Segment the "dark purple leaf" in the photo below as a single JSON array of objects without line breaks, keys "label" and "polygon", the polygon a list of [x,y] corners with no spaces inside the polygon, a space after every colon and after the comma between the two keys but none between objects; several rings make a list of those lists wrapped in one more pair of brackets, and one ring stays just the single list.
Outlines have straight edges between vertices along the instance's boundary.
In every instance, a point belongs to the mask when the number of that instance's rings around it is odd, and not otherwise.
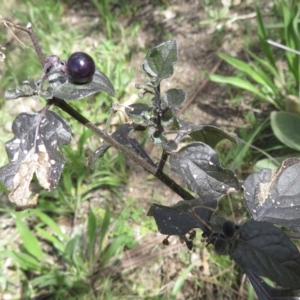
[{"label": "dark purple leaf", "polygon": [[190,190],[200,195],[205,192],[211,193],[216,197],[229,192],[239,190],[239,183],[235,175],[231,170],[225,169],[221,166],[218,155],[212,148],[205,144],[200,142],[194,142],[182,148],[177,152],[170,156],[170,164],[173,171],[179,174],[186,183]]},{"label": "dark purple leaf", "polygon": [[68,80],[68,77],[59,73],[52,74],[49,78],[50,87],[44,90],[44,86],[42,89],[39,89],[39,81],[24,81],[22,88],[11,89],[5,90],[5,98],[9,100],[10,99],[15,99],[21,97],[26,97],[36,95],[38,95],[46,99],[50,99],[54,97],[65,100],[78,100],[82,99],[99,92],[104,91],[114,97],[115,92],[112,84],[105,74],[100,71],[96,69],[91,82],[86,83],[82,84],[78,83],[74,83]]},{"label": "dark purple leaf", "polygon": [[162,108],[167,107],[171,109],[179,107],[183,102],[186,98],[186,93],[184,90],[180,89],[170,89],[163,94],[162,99]]},{"label": "dark purple leaf", "polygon": [[114,96],[115,92],[112,84],[105,74],[100,71],[96,69],[91,82],[83,84],[78,84],[70,82],[65,76],[61,76],[55,77],[51,81],[49,77],[50,84],[53,89],[53,96],[65,100],[78,100],[82,99],[99,92],[104,91],[108,93],[109,95]]},{"label": "dark purple leaf", "polygon": [[299,290],[298,292],[290,289],[281,289],[272,287],[269,285],[254,272],[250,270],[244,270],[245,273],[249,279],[257,295],[259,300],[300,300]]},{"label": "dark purple leaf", "polygon": [[209,195],[205,195],[201,198],[187,201],[188,200],[184,200],[179,202],[173,206],[170,207],[157,204],[152,204],[152,205],[148,213],[149,216],[154,216],[158,229],[161,234],[172,235],[176,235],[183,236],[191,230],[195,228],[199,228],[210,235],[211,229],[209,225],[209,221],[217,205],[217,200],[213,196]]},{"label": "dark purple leaf", "polygon": [[237,234],[238,238],[233,242],[230,256],[244,269],[250,270],[261,276],[266,277],[277,283],[279,286],[295,289],[300,289],[300,253],[296,246],[291,242],[289,238],[284,232],[268,222],[249,221],[242,225]]},{"label": "dark purple leaf", "polygon": [[281,166],[277,170],[271,169],[264,169],[247,177],[244,183],[244,200],[248,210],[253,219],[261,222],[262,220],[288,227],[296,231],[300,231],[300,158],[289,158],[282,162]]},{"label": "dark purple leaf", "polygon": [[51,99],[53,96],[53,91],[51,87],[50,87],[45,90],[38,91],[38,83],[35,81],[31,81],[25,80],[27,81],[23,81],[22,86],[21,88],[9,89],[6,90],[4,96],[6,100],[10,100],[15,99],[22,97],[36,96],[39,95],[44,98],[47,99]]},{"label": "dark purple leaf", "polygon": [[130,105],[125,108],[125,111],[129,118],[133,119],[134,120],[145,120],[149,119],[149,112],[151,109],[151,107],[143,103],[135,103],[131,105]]},{"label": "dark purple leaf", "polygon": [[196,125],[193,123],[176,118],[176,125],[179,130],[180,128],[181,135],[179,140],[183,139],[188,135],[195,141],[203,142],[213,148],[223,139],[227,139],[234,143],[238,143],[240,142],[239,138],[233,135],[229,134],[222,130],[217,127],[210,125]]}]

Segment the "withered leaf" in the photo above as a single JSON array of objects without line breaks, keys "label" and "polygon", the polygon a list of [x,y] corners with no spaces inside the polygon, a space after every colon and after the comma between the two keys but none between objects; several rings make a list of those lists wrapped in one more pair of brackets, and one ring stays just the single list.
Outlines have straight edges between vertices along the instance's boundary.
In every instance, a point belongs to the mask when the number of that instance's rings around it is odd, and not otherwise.
[{"label": "withered leaf", "polygon": [[0,178],[6,188],[10,190],[9,201],[16,203],[16,210],[23,210],[27,208],[36,206],[38,195],[33,195],[30,186],[34,173],[44,189],[50,190],[56,187],[58,183],[65,163],[64,158],[58,147],[69,143],[71,138],[71,131],[66,121],[53,112],[49,111],[45,113],[22,113],[17,116],[13,123],[12,128],[14,135],[13,139],[6,143],[6,150],[9,160],[8,164],[0,168]]}]

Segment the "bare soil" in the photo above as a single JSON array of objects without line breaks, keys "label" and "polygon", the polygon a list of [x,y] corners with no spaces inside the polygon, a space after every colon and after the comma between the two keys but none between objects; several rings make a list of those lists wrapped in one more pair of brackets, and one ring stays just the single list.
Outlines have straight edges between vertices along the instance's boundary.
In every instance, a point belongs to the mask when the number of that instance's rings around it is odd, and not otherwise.
[{"label": "bare soil", "polygon": [[[129,67],[137,70],[136,76],[127,90],[133,92],[133,83],[144,83],[145,78],[139,68],[145,56],[145,51],[169,39],[176,39],[179,46],[179,60],[175,67],[174,77],[163,82],[162,89],[166,90],[173,87],[185,89],[189,95],[182,110],[177,112],[179,116],[198,124],[208,124],[215,125],[231,133],[245,125],[244,114],[249,108],[245,99],[245,106],[233,106],[228,94],[228,87],[205,81],[205,72],[215,71],[220,74],[232,74],[233,70],[218,60],[217,52],[221,51],[235,55],[242,55],[246,27],[255,23],[253,15],[254,7],[252,1],[231,1],[236,4],[228,8],[228,12],[218,18],[212,18],[207,10],[203,0],[166,0],[164,5],[155,5],[156,1],[137,1],[137,9],[135,14],[120,21],[124,26],[139,22],[141,26],[136,38],[136,42],[132,49],[133,56]],[[118,265],[106,270],[105,276],[116,276],[115,287],[124,297],[118,299],[138,299],[138,287],[142,285],[145,294],[149,295],[149,299],[155,299],[151,295],[162,295],[156,299],[169,299],[175,282],[190,263],[194,263],[194,268],[188,275],[175,299],[246,299],[246,293],[245,280],[242,274],[238,275],[239,281],[235,282],[233,274],[240,273],[236,266],[229,261],[227,270],[220,270],[220,264],[210,252],[204,246],[198,234],[193,252],[188,251],[175,236],[170,239],[171,245],[167,247],[160,244],[164,237],[158,233],[148,234],[139,239],[139,246],[125,252],[124,259],[120,261]],[[129,172],[128,185],[124,189],[123,198],[137,199],[137,205],[143,208],[146,214],[152,202],[171,205],[179,201],[180,197],[154,179],[149,180],[149,174],[129,161],[126,162]],[[150,144],[146,144],[146,150],[153,157],[159,158],[160,153]],[[225,1],[216,1],[215,10],[223,10]],[[136,95],[122,99],[123,103],[137,99]],[[176,181],[180,183],[180,178],[175,176]],[[241,20],[233,21],[238,16]]]},{"label": "bare soil", "polygon": [[[129,23],[137,21],[141,22],[141,28],[136,38],[137,43],[134,56],[131,63],[132,67],[137,70],[143,61],[145,50],[153,47],[169,39],[176,39],[179,46],[179,60],[175,67],[173,78],[162,82],[162,89],[166,90],[173,87],[181,88],[187,91],[188,98],[181,111],[177,111],[179,116],[198,124],[209,124],[217,126],[231,133],[235,133],[237,129],[245,126],[244,113],[249,109],[246,98],[244,106],[233,106],[229,97],[227,87],[210,82],[206,82],[205,72],[215,71],[220,74],[232,74],[233,70],[218,60],[217,52],[225,52],[235,55],[241,55],[243,47],[245,27],[256,21],[253,14],[254,8],[244,4],[231,7],[226,18],[214,22],[213,20],[207,25],[199,25],[201,21],[208,20],[209,18],[202,1],[169,1],[166,9],[164,10],[149,3],[135,15],[130,18]],[[145,236],[140,242],[140,249],[146,248],[146,254],[141,249],[140,256],[140,266],[134,268],[134,271],[126,271],[126,279],[133,282],[142,278],[142,282],[150,282],[149,290],[160,287],[163,298],[168,299],[174,284],[178,277],[185,269],[188,262],[193,262],[196,266],[189,275],[176,299],[247,299],[243,288],[246,279],[240,274],[240,282],[230,282],[232,273],[240,272],[232,262],[224,274],[229,278],[225,286],[217,283],[216,279],[222,271],[201,242],[197,243],[195,249],[191,252],[181,247],[180,241],[175,238],[171,238],[173,246],[180,247],[174,253],[174,247],[169,249],[164,246],[157,245],[149,250],[149,239],[161,240],[165,238],[158,233],[152,236]],[[139,204],[147,212],[151,203],[155,202],[167,205],[173,204],[180,200],[179,196],[155,180],[147,180],[148,174],[141,169],[134,166],[131,162],[127,162],[132,171],[128,181],[128,187],[125,197],[140,199]],[[232,24],[227,22],[235,16],[245,17],[247,23]],[[146,145],[146,150],[153,156],[159,158],[159,153],[150,145]],[[132,83],[144,83],[142,72],[137,73]],[[153,250],[157,255],[157,259],[144,266],[145,258],[153,259]],[[217,27],[223,25],[222,34],[219,33]],[[139,254],[135,254],[135,261],[139,261]],[[180,183],[180,179],[175,176],[176,181]],[[186,260],[181,259],[183,254]]]}]

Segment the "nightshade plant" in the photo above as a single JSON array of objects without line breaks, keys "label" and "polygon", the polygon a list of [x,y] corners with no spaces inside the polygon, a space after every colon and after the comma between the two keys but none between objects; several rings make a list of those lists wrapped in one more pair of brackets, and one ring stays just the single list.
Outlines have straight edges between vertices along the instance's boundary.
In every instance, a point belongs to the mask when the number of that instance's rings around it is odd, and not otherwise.
[{"label": "nightshade plant", "polygon": [[[64,158],[58,147],[69,143],[71,138],[71,130],[66,121],[50,110],[52,105],[58,106],[104,140],[89,161],[90,165],[101,158],[111,146],[117,148],[128,158],[133,160],[155,176],[184,199],[171,207],[153,203],[147,214],[155,219],[159,232],[167,236],[164,240],[164,244],[168,244],[168,236],[173,235],[179,236],[189,249],[193,248],[194,229],[201,229],[208,244],[212,244],[216,253],[220,255],[229,255],[246,273],[260,299],[300,299],[300,253],[284,231],[273,225],[276,224],[296,232],[300,231],[299,221],[300,191],[298,182],[300,171],[300,158],[292,158],[285,160],[278,170],[264,169],[249,176],[244,183],[244,201],[252,220],[240,225],[225,219],[220,223],[220,217],[215,214],[218,202],[222,196],[240,189],[238,180],[232,171],[222,167],[218,155],[213,149],[223,138],[238,143],[238,138],[210,125],[197,125],[183,120],[176,116],[176,110],[186,98],[186,93],[180,89],[171,89],[161,94],[161,82],[173,75],[173,65],[177,62],[178,52],[176,40],[167,41],[148,51],[141,68],[149,79],[146,85],[135,85],[140,91],[140,99],[149,94],[152,100],[147,105],[144,101],[128,106],[125,111],[132,122],[119,125],[111,135],[98,128],[67,104],[66,100],[79,100],[102,90],[114,96],[114,89],[109,79],[100,71],[96,69],[94,63],[88,55],[83,53],[72,54],[67,63],[54,56],[44,57],[30,23],[27,27],[6,23],[26,32],[30,35],[43,68],[40,79],[23,82],[22,88],[8,89],[5,94],[6,99],[38,95],[48,101],[46,105],[39,113],[22,113],[16,117],[12,126],[14,138],[6,143],[6,150],[9,160],[8,164],[0,168],[0,177],[3,183],[10,192],[9,199],[16,204],[16,211],[36,207],[38,195],[33,195],[30,186],[34,173],[43,188],[50,190],[56,187],[64,166]],[[162,149],[161,159],[155,163],[132,134],[135,130],[146,132],[152,142]],[[171,170],[179,174],[188,187],[189,192],[175,182],[163,172],[167,160],[171,166]],[[266,277],[275,283],[276,287],[269,286],[261,277]],[[77,71],[78,65],[82,65],[83,70]]]}]

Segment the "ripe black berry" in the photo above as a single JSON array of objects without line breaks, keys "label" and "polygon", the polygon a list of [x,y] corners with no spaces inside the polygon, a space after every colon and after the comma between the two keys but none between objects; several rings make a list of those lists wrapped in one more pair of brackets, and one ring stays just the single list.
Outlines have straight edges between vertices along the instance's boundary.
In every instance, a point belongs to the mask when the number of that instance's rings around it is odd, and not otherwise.
[{"label": "ripe black berry", "polygon": [[95,72],[95,65],[94,61],[91,56],[83,52],[75,52],[68,58],[67,65],[67,69],[69,80],[75,83],[85,83],[90,82]]}]

